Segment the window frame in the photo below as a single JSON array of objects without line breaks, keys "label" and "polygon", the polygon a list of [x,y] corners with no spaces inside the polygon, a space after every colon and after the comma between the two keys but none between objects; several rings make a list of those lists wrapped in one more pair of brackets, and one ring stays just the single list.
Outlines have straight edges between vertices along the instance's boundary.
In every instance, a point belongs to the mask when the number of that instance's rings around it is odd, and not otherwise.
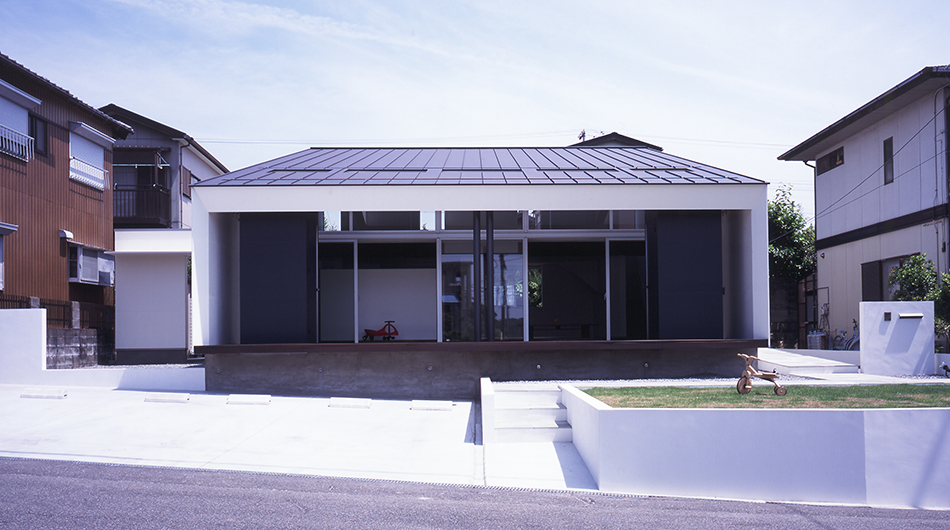
[{"label": "window frame", "polygon": [[816,160],[816,175],[820,175],[844,164],[844,148],[841,146]]},{"label": "window frame", "polygon": [[46,120],[30,112],[28,119],[28,134],[34,139],[34,154],[37,155],[49,156],[49,122]]},{"label": "window frame", "polygon": [[883,170],[884,184],[886,185],[894,182],[894,162],[893,141],[893,137],[889,137],[883,141],[883,155],[884,159],[883,166]]}]

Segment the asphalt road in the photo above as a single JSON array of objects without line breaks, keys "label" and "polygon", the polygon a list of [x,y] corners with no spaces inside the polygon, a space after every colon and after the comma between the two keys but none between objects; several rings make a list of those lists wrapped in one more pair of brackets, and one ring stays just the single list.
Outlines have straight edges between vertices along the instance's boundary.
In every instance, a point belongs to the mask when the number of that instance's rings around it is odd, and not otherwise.
[{"label": "asphalt road", "polygon": [[269,474],[171,469],[0,458],[0,528],[95,529],[336,528],[382,529],[479,528],[549,528],[752,529],[937,529],[950,529],[950,512],[757,503],[593,494],[563,491],[542,491]]}]

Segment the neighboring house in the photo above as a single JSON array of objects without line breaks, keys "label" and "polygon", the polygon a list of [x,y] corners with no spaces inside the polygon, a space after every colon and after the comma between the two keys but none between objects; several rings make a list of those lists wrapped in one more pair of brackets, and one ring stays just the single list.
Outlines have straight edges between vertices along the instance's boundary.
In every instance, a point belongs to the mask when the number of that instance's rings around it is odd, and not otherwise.
[{"label": "neighboring house", "polygon": [[[194,188],[195,351],[205,354],[208,390],[430,397],[473,394],[479,376],[501,379],[553,379],[737,374],[742,369],[735,352],[768,345],[767,183],[671,155],[652,145],[614,137],[626,147],[504,148],[313,148],[203,181]],[[377,330],[393,320],[400,335],[388,343],[361,341],[368,329]]]},{"label": "neighboring house", "polygon": [[815,178],[817,285],[812,321],[820,321],[823,306],[828,308],[828,325],[819,324],[832,333],[852,330],[852,321],[859,319],[859,302],[890,300],[888,274],[906,256],[923,252],[935,263],[939,272],[948,272],[947,236],[948,226],[948,127],[947,106],[950,101],[950,66],[926,68],[781,155],[779,160],[814,162]]},{"label": "neighboring house", "polygon": [[111,307],[113,303],[113,258],[109,253],[113,248],[112,215],[112,159],[114,142],[132,133],[130,128],[81,101],[63,89],[0,53],[0,285],[5,307],[47,306],[51,326],[70,328],[99,325],[111,328]]},{"label": "neighboring house", "polygon": [[191,186],[202,180],[228,172],[226,167],[189,135],[113,104],[99,108],[102,112],[121,122],[131,125],[135,133],[116,143],[113,162],[114,172],[114,225],[116,229],[131,228],[160,228],[187,229],[191,227]]},{"label": "neighboring house", "polygon": [[189,311],[190,290],[188,270],[191,253],[191,185],[227,172],[227,168],[187,134],[110,103],[100,109],[103,113],[134,128],[134,133],[116,143],[113,159],[114,177],[114,211],[116,271],[116,362],[120,364],[183,362],[188,358],[190,318]]}]

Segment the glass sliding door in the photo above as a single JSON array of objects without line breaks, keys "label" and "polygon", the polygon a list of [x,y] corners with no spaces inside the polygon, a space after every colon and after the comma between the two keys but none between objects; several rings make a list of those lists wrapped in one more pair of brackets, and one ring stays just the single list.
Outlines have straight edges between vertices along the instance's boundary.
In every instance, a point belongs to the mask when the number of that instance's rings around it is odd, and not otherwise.
[{"label": "glass sliding door", "polygon": [[528,249],[529,309],[529,339],[534,340],[567,340],[606,339],[606,271],[605,242],[595,242],[529,242]]},{"label": "glass sliding door", "polygon": [[647,327],[646,266],[645,243],[641,241],[609,241],[610,264],[610,304],[611,340],[631,340],[647,338]]},{"label": "glass sliding door", "polygon": [[[484,243],[482,247],[482,276],[478,284],[483,287],[476,294],[475,289],[472,243],[467,241],[447,241],[443,243],[442,262],[442,293],[443,341],[475,341],[474,321],[476,296],[480,306],[485,312],[484,274],[488,267]],[[518,241],[494,241],[494,306],[492,310],[492,331],[494,340],[523,340],[524,312],[524,282],[522,244]],[[487,319],[482,317],[483,329],[479,331],[480,340],[487,340]]]}]

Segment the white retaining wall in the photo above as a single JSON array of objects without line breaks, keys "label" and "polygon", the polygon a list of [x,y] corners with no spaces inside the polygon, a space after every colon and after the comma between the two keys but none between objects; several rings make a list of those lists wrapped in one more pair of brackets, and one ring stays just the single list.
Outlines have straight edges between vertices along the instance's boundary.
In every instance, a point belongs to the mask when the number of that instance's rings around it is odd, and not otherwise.
[{"label": "white retaining wall", "polygon": [[613,409],[570,385],[562,385],[563,399],[573,431],[573,443],[602,491],[638,494],[810,503],[834,503],[875,506],[950,509],[950,409],[772,409]]},{"label": "white retaining wall", "polygon": [[46,309],[6,309],[0,311],[0,384],[72,387],[94,387],[135,390],[204,391],[205,385],[204,368],[199,366],[170,366],[112,367],[46,370]]}]

